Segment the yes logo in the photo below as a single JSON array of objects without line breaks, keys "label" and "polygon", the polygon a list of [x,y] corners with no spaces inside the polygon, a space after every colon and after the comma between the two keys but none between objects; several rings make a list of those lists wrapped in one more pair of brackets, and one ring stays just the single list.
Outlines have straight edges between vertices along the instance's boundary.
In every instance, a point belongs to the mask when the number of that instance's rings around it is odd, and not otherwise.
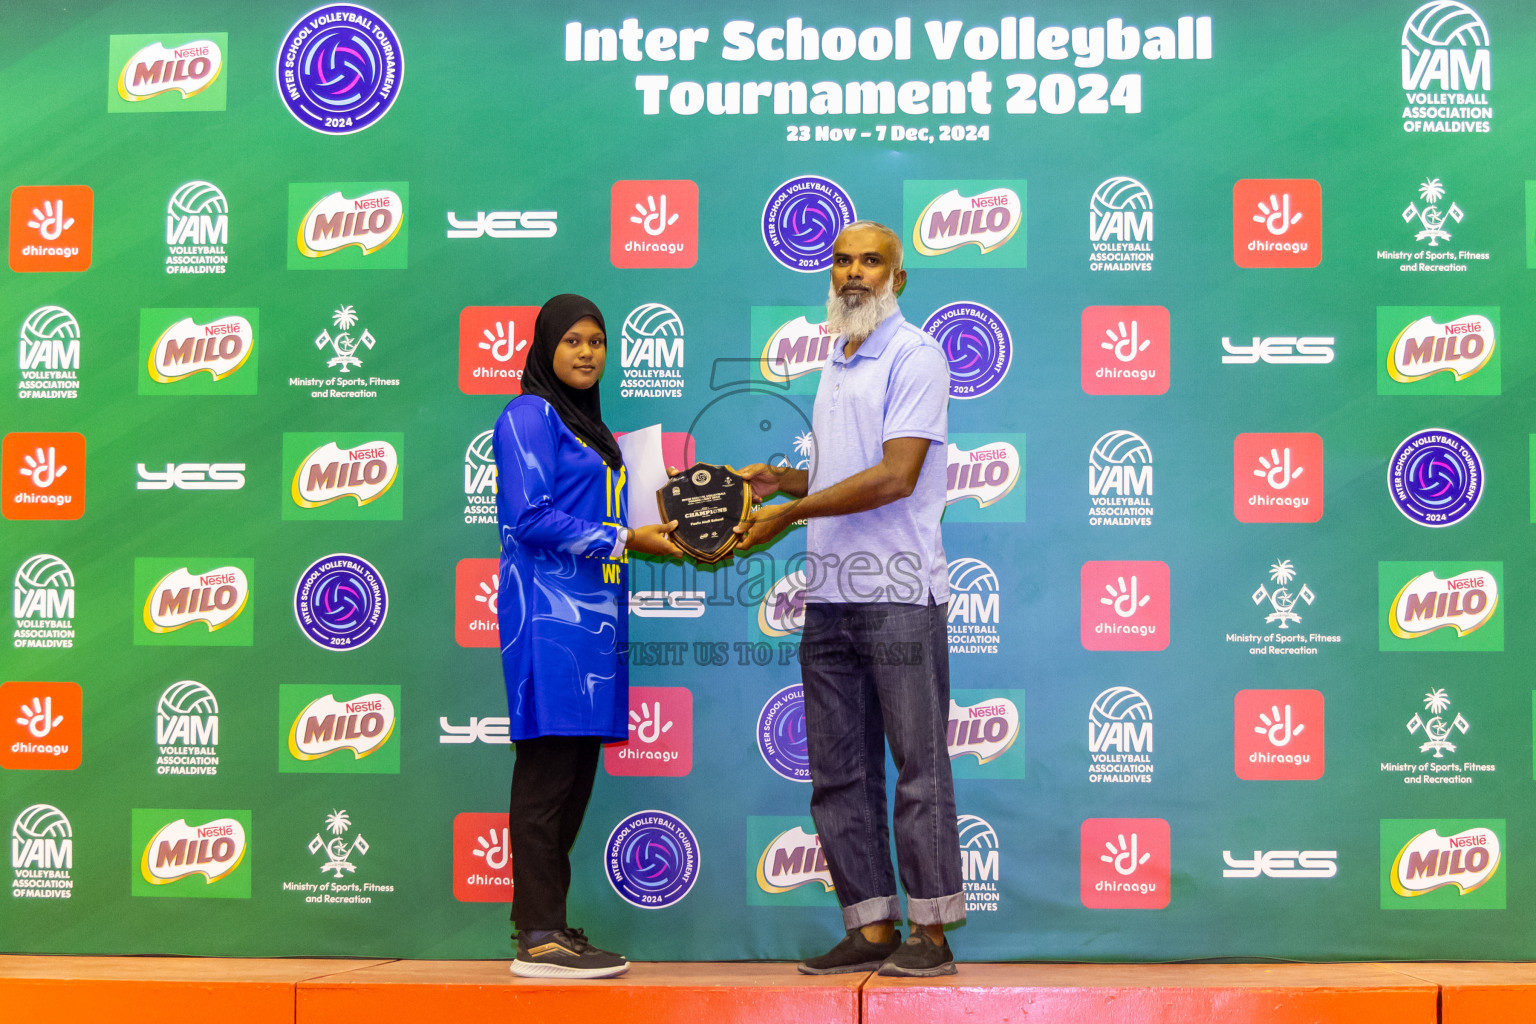
[{"label": "yes logo", "polygon": [[1323,442],[1319,435],[1308,433],[1247,433],[1237,435],[1233,445],[1234,499],[1234,517],[1245,523],[1280,522],[1316,522],[1323,516]]},{"label": "yes logo", "polygon": [[403,486],[398,484],[402,461],[403,433],[356,433],[339,434],[283,434],[283,477],[287,498],[282,507],[283,520],[400,520],[403,515]]},{"label": "yes logo", "polygon": [[251,593],[255,560],[246,558],[210,562],[184,559],[135,558],[135,593],[141,597],[141,630],[135,629],[134,643],[140,645],[249,646],[253,643],[253,614],[245,614]]},{"label": "yes logo", "polygon": [[288,250],[287,265],[289,270],[406,269],[408,262],[408,184],[404,182],[366,182],[358,183],[294,183],[289,186],[288,228],[295,245]]},{"label": "yes logo", "polygon": [[0,685],[0,767],[16,770],[75,770],[81,762],[83,696],[79,684],[71,682],[36,682],[8,681]]},{"label": "yes logo", "polygon": [[280,772],[361,773],[399,774],[400,767],[400,742],[391,743],[399,718],[400,686],[357,687],[299,684],[282,684],[279,688],[279,726],[281,733],[278,767]]},{"label": "yes logo", "polygon": [[506,812],[494,813],[465,812],[455,816],[453,824],[453,890],[455,898],[462,902],[509,902],[513,894],[513,881],[509,831],[509,816]]},{"label": "yes logo", "polygon": [[248,857],[251,827],[251,812],[243,810],[154,810],[132,809],[132,852],[136,861],[131,886],[132,895],[207,898],[251,898],[251,865]]},{"label": "yes logo", "polygon": [[145,309],[140,310],[140,365],[138,394],[145,395],[253,395],[257,393],[257,364],[258,312],[254,309]]},{"label": "yes logo", "polygon": [[466,394],[521,394],[520,382],[539,309],[539,306],[472,306],[461,309],[459,324],[459,390]]},{"label": "yes logo", "polygon": [[1156,561],[1093,561],[1082,564],[1080,581],[1080,635],[1082,646],[1088,650],[1164,650],[1168,647],[1170,626],[1170,578],[1168,564]]},{"label": "yes logo", "polygon": [[1090,394],[1165,394],[1170,382],[1171,323],[1169,311],[1162,306],[1091,306],[1084,309],[1081,318],[1081,385],[1084,392]]},{"label": "yes logo", "polygon": [[1089,909],[1159,909],[1167,907],[1170,901],[1171,854],[1170,827],[1165,819],[1086,819],[1080,829],[1080,900]]},{"label": "yes logo", "polygon": [[953,267],[1023,268],[1027,266],[1027,186],[1024,180],[1003,181],[969,180],[942,181],[907,180],[903,189],[903,207],[909,245],[908,263],[923,265]]},{"label": "yes logo", "polygon": [[19,432],[6,434],[0,447],[0,514],[11,520],[72,520],[81,518],[84,512],[86,480],[86,440],[82,434],[70,432]]},{"label": "yes logo", "polygon": [[139,113],[226,110],[227,78],[222,74],[228,33],[211,33],[203,35],[175,34],[149,35],[112,35],[109,39],[109,78],[107,108],[110,113]]},{"label": "yes logo", "polygon": [[1233,258],[1237,266],[1245,268],[1309,268],[1318,266],[1322,257],[1322,211],[1321,188],[1317,181],[1309,179],[1247,179],[1236,182],[1233,191]]},{"label": "yes logo", "polygon": [[686,776],[692,768],[693,704],[691,691],[684,687],[633,687],[629,689],[628,738],[626,742],[605,744],[604,767],[611,776]]},{"label": "yes logo", "polygon": [[1239,778],[1250,780],[1309,780],[1323,777],[1325,764],[1324,696],[1317,690],[1242,690],[1234,697],[1234,771]]}]

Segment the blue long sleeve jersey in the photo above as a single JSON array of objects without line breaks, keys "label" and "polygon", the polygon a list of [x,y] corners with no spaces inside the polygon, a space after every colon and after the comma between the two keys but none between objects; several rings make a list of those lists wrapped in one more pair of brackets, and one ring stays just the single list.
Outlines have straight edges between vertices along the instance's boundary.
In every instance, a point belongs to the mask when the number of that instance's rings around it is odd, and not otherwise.
[{"label": "blue long sleeve jersey", "polygon": [[613,742],[627,737],[627,555],[611,558],[626,513],[624,469],[614,470],[572,433],[545,399],[524,395],[511,400],[498,418],[492,441],[498,473],[497,508],[501,550],[497,604],[502,660],[513,741],[543,736],[597,736]]}]

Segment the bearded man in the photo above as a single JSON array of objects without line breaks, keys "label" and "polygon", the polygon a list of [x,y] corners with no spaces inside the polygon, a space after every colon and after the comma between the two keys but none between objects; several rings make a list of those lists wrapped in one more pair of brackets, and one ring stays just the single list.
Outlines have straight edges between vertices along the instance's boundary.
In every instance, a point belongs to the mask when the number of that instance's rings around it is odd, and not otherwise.
[{"label": "bearded man", "polygon": [[[905,283],[900,236],[884,225],[862,220],[846,227],[835,241],[827,308],[829,329],[837,335],[821,375],[813,412],[814,449],[808,471],[756,463],[741,470],[759,499],[781,492],[792,500],[762,507],[738,529],[742,549],[767,544],[795,520],[808,519],[805,618],[800,651],[812,785],[811,810],[842,909],[846,936],[827,953],[800,963],[801,973],[822,974],[877,970],[886,975],[935,976],[956,971],[943,926],[964,921],[964,905],[953,785],[946,741],[949,695],[947,632],[948,577],[939,524],[946,498],[948,363],[937,341],[903,319],[895,297]],[[894,822],[897,859],[912,931],[904,944],[896,927],[902,916],[891,865],[884,768],[886,742],[897,770]]]}]

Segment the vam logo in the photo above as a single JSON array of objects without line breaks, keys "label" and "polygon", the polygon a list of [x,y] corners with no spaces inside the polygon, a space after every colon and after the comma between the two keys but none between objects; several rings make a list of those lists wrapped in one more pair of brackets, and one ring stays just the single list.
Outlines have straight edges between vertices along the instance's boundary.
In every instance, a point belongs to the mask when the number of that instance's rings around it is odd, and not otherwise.
[{"label": "vam logo", "polygon": [[465,451],[463,464],[465,505],[463,515],[465,524],[495,524],[498,475],[494,454],[493,441],[494,429],[487,429],[474,437]]},{"label": "vam logo", "polygon": [[1402,115],[1404,132],[1489,132],[1493,113],[1489,97],[1491,89],[1491,52],[1488,27],[1472,8],[1455,0],[1429,0],[1410,14],[1401,34],[1401,86],[1406,95]]},{"label": "vam logo", "polygon": [[50,554],[39,554],[26,559],[17,570],[13,580],[13,647],[17,649],[67,649],[73,647],[75,604],[75,579],[71,569],[62,559]]},{"label": "vam logo", "polygon": [[217,699],[210,689],[197,681],[186,680],[171,684],[161,695],[157,703],[155,726],[155,742],[158,749],[155,772],[159,775],[216,775],[218,771],[219,707]]},{"label": "vam logo", "polygon": [[1129,687],[1117,686],[1102,691],[1092,702],[1088,720],[1088,739],[1090,759],[1089,781],[1093,783],[1150,783],[1153,775],[1153,713],[1149,702],[1140,692]]},{"label": "vam logo", "polygon": [[621,398],[682,398],[684,389],[684,326],[678,315],[668,306],[658,303],[647,303],[633,309],[625,319],[620,329],[622,378],[620,385]]},{"label": "vam logo", "polygon": [[226,272],[227,263],[228,227],[228,205],[224,195],[213,183],[198,180],[186,183],[178,188],[169,199],[166,218],[166,243],[168,247],[165,269],[168,274],[221,274]]},{"label": "vam logo", "polygon": [[74,316],[63,307],[50,305],[34,309],[22,323],[19,333],[19,373],[17,397],[23,399],[78,398],[80,359],[80,327]]},{"label": "vam logo", "polygon": [[1155,512],[1151,500],[1153,492],[1153,455],[1147,442],[1137,434],[1124,430],[1115,430],[1102,435],[1093,445],[1089,453],[1088,484],[1090,503],[1088,518],[1089,526],[1150,526]]},{"label": "vam logo", "polygon": [[1000,873],[999,839],[995,830],[984,818],[968,814],[957,816],[957,828],[960,840],[963,887],[967,912],[997,912],[1000,908],[1000,895],[998,886]]},{"label": "vam logo", "polygon": [[818,835],[806,832],[802,826],[796,826],[777,835],[762,852],[757,862],[756,879],[758,887],[765,893],[784,893],[805,885],[820,884],[825,892],[834,891],[834,885]]},{"label": "vam logo", "polygon": [[976,558],[959,558],[950,560],[948,569],[950,596],[947,614],[950,654],[997,654],[1000,646],[1000,587],[998,577],[988,564]]},{"label": "vam logo", "polygon": [[249,898],[251,873],[247,855],[249,846],[250,820],[249,811],[132,810],[132,828],[135,848],[141,849],[131,891],[138,896],[169,896]]},{"label": "vam logo", "polygon": [[953,267],[995,267],[1024,268],[1027,264],[1027,187],[1025,181],[956,180],[952,181],[908,180],[903,184],[904,218],[908,227],[907,236],[914,250],[908,262]]},{"label": "vam logo", "polygon": [[1154,255],[1152,244],[1154,234],[1153,203],[1150,193],[1143,184],[1133,178],[1121,176],[1107,179],[1096,188],[1090,200],[1089,237],[1091,246],[1090,271],[1150,271],[1153,267]]},{"label": "vam logo", "polygon": [[[298,762],[314,762],[343,751],[351,751],[353,763],[383,751],[394,733],[397,721],[396,703],[388,693],[375,691],[340,700],[328,692],[305,703],[287,729],[286,752]],[[393,765],[370,769],[360,767],[354,770],[365,771],[398,772],[398,746],[389,749],[394,751]],[[315,689],[285,685],[284,690]],[[280,764],[281,770],[299,770],[288,766]],[[325,770],[348,771],[347,766]]]},{"label": "vam logo", "polygon": [[184,565],[165,575],[151,587],[143,608],[142,621],[151,633],[164,634],[183,629],[195,623],[203,623],[210,634],[229,625],[240,616],[249,599],[250,585],[246,574],[239,566],[225,565],[200,573],[192,573]]},{"label": "vam logo", "polygon": [[72,895],[73,840],[71,823],[61,810],[51,805],[39,803],[31,805],[22,810],[13,822],[11,837],[12,897],[70,899]]},{"label": "vam logo", "polygon": [[128,113],[224,110],[226,106],[227,80],[222,74],[228,33],[211,33],[203,35],[172,34],[152,35],[113,35],[109,37],[109,78],[107,108],[111,113]]}]

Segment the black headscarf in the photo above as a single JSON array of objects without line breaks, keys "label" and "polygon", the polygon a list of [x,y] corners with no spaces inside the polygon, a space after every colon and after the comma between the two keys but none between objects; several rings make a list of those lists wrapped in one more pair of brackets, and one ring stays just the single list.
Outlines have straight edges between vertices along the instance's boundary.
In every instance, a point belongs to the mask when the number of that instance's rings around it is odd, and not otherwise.
[{"label": "black headscarf", "polygon": [[549,299],[541,308],[535,322],[533,339],[521,380],[521,392],[546,399],[569,430],[600,455],[608,466],[617,470],[623,463],[616,439],[603,422],[598,382],[586,389],[573,388],[560,381],[553,370],[553,359],[556,349],[565,333],[581,319],[592,318],[606,334],[603,316],[590,300],[576,294],[562,294]]}]

